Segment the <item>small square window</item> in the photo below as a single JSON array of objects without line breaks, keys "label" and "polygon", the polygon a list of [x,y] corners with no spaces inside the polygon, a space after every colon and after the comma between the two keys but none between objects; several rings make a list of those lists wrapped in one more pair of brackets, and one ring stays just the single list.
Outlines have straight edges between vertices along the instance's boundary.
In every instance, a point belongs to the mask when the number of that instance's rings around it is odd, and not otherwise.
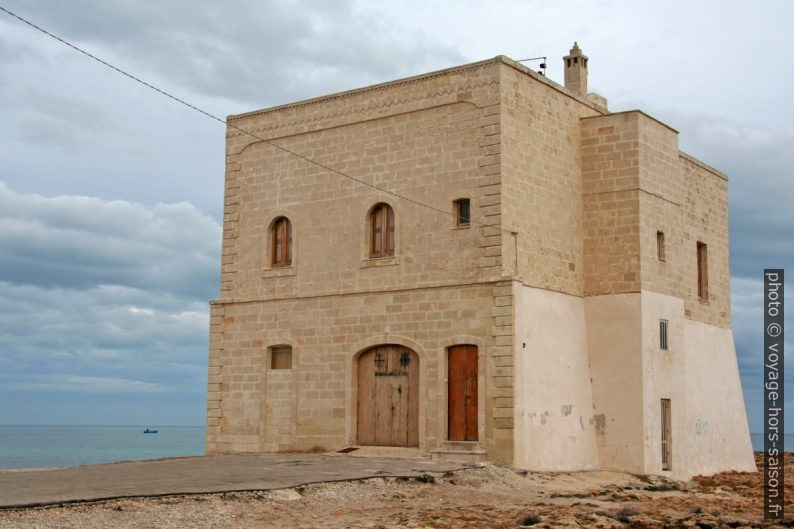
[{"label": "small square window", "polygon": [[270,362],[270,367],[272,370],[283,369],[292,369],[292,346],[275,346],[270,348],[271,355]]},{"label": "small square window", "polygon": [[455,205],[456,225],[461,227],[470,225],[470,199],[460,199],[455,201]]},{"label": "small square window", "polygon": [[659,320],[659,326],[660,348],[662,350],[668,350],[668,320]]}]

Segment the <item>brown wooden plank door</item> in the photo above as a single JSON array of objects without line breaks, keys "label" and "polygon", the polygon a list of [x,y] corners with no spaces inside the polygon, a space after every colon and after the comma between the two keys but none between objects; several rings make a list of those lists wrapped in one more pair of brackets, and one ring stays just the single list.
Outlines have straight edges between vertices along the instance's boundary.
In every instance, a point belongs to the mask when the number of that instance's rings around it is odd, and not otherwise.
[{"label": "brown wooden plank door", "polygon": [[478,348],[473,345],[457,345],[449,348],[448,367],[448,439],[452,441],[478,441]]},{"label": "brown wooden plank door", "polygon": [[662,470],[671,470],[672,464],[671,412],[671,400],[662,398],[661,401],[661,444],[662,466]]},{"label": "brown wooden plank door", "polygon": [[384,345],[371,349],[360,356],[358,362],[358,444],[363,445],[390,446],[418,446],[419,359],[416,353],[405,347],[393,345]]}]

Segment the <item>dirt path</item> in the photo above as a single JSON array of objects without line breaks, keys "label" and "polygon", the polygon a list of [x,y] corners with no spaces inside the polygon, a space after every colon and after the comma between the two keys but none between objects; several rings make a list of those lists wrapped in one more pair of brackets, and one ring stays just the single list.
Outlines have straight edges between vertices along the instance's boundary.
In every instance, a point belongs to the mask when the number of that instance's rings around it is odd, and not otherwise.
[{"label": "dirt path", "polygon": [[[513,528],[525,526],[544,527],[630,527],[643,528],[688,527],[699,528],[776,527],[762,519],[761,502],[763,491],[760,473],[725,473],[684,484],[653,481],[621,473],[593,472],[524,475],[502,467],[488,466],[422,478],[378,478],[361,481],[315,485],[267,492],[251,492],[112,501],[100,504],[0,511],[0,528],[196,528],[421,528]],[[786,468],[794,471],[793,456],[786,458]],[[794,498],[794,488],[786,486],[786,498]],[[781,526],[794,526],[794,517],[789,516]]]}]

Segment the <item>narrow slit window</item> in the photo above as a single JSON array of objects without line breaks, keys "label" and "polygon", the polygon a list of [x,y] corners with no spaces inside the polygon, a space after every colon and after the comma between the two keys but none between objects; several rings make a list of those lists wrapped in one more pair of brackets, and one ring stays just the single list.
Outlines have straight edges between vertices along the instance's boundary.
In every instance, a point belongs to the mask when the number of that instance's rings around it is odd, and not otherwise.
[{"label": "narrow slit window", "polygon": [[468,227],[470,224],[470,199],[460,199],[455,201],[456,226],[461,227]]},{"label": "narrow slit window", "polygon": [[285,369],[292,369],[292,346],[275,346],[270,348],[271,349],[270,360],[270,367],[272,370]]},{"label": "narrow slit window", "polygon": [[662,261],[666,261],[665,252],[665,234],[661,231],[657,231],[656,239],[657,241],[657,254],[658,260]]},{"label": "narrow slit window", "polygon": [[668,350],[668,320],[659,320],[659,329],[660,349],[665,351]]},{"label": "narrow slit window", "polygon": [[697,246],[697,264],[698,298],[702,300],[708,300],[708,255],[707,244],[698,241]]},{"label": "narrow slit window", "polygon": [[671,427],[671,399],[661,399],[661,462],[662,470],[672,470],[672,450]]}]

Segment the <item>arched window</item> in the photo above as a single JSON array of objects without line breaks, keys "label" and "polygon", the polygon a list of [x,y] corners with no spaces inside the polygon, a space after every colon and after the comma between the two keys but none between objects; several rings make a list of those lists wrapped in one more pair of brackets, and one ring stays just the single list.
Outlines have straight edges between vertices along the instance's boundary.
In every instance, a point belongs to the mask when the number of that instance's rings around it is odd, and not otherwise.
[{"label": "arched window", "polygon": [[394,231],[395,227],[393,210],[388,204],[380,203],[373,208],[370,214],[370,257],[375,258],[380,257],[393,256],[395,247]]},{"label": "arched window", "polygon": [[291,223],[286,217],[280,217],[273,222],[271,238],[272,240],[272,257],[271,262],[273,267],[291,266],[292,254],[291,246],[292,242]]}]

